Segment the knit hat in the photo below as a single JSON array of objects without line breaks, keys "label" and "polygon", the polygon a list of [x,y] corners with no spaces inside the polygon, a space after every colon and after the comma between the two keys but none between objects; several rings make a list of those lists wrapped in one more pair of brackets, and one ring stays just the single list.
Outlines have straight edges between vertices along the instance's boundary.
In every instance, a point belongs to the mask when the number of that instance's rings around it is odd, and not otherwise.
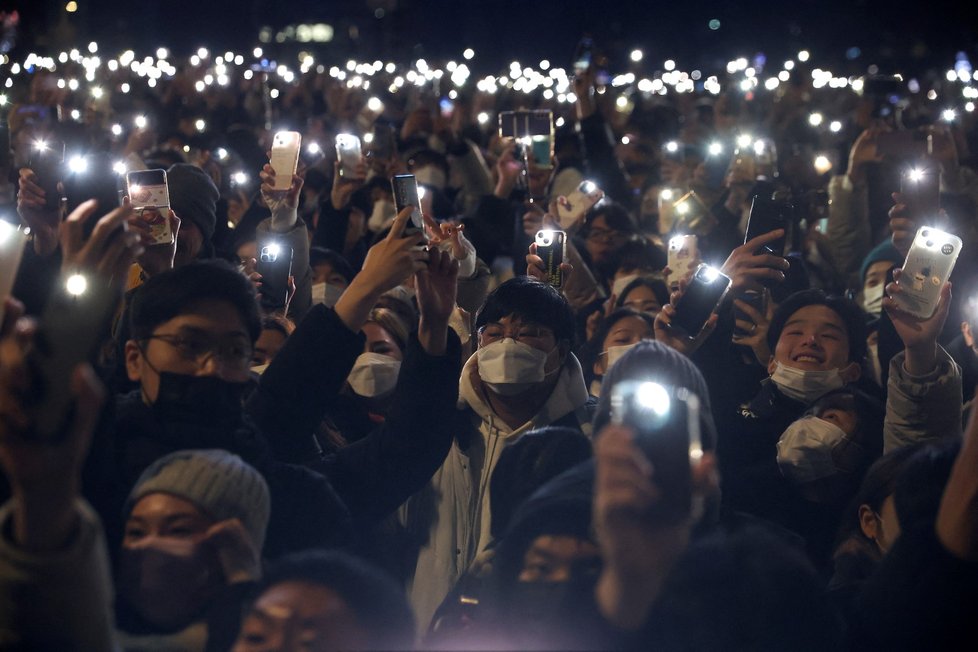
[{"label": "knit hat", "polygon": [[158,459],[145,470],[137,481],[126,502],[124,512],[127,516],[139,500],[150,493],[166,493],[191,502],[216,521],[239,518],[259,550],[263,547],[270,511],[270,498],[268,486],[260,473],[236,455],[220,449],[178,451]]},{"label": "knit hat", "polygon": [[166,171],[171,208],[181,220],[190,220],[202,231],[205,243],[210,243],[216,227],[216,204],[220,196],[219,191],[211,178],[199,167],[188,164],[174,164]]},{"label": "knit hat", "polygon": [[875,263],[885,261],[890,262],[894,265],[902,265],[905,259],[899,252],[889,239],[887,239],[878,245],[865,256],[860,269],[860,279],[864,283],[869,267]]}]

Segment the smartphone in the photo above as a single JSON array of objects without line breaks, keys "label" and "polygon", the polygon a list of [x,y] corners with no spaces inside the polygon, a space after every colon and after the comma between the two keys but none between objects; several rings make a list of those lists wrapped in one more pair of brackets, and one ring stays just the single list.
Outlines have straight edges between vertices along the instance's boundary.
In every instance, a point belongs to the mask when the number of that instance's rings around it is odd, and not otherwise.
[{"label": "smartphone", "polygon": [[13,224],[4,220],[0,220],[0,324],[2,324],[5,299],[9,297],[12,290],[25,246],[28,238],[20,228]]},{"label": "smartphone", "polygon": [[685,277],[689,272],[689,265],[692,261],[697,260],[699,255],[696,235],[676,235],[669,239],[667,251],[667,265],[671,272],[668,279],[669,287],[677,287],[680,279]]},{"label": "smartphone", "polygon": [[[70,157],[63,168],[62,181],[63,196],[66,200],[67,214],[70,214],[84,202],[94,198],[97,203],[97,216],[101,217],[120,205],[124,192],[121,187],[122,177],[114,168],[115,159],[107,153],[100,152]],[[96,218],[86,221],[82,231],[87,238],[94,229],[97,222]]]},{"label": "smartphone", "polygon": [[718,222],[712,213],[695,191],[691,190],[673,203],[672,211],[673,219],[673,229],[678,229],[687,232],[707,235]]},{"label": "smartphone", "polygon": [[293,248],[274,242],[266,242],[261,245],[256,270],[261,276],[261,305],[268,311],[274,311],[285,307],[289,288],[288,280],[292,273],[293,255]]},{"label": "smartphone", "polygon": [[954,235],[925,225],[919,229],[909,251],[901,273],[900,286],[903,291],[894,295],[894,299],[903,310],[921,319],[928,319],[933,315],[939,301],[941,289],[950,276],[962,247],[962,240]]},{"label": "smartphone", "polygon": [[[28,411],[34,423],[34,435],[39,441],[55,442],[64,435],[70,418],[72,403],[70,380],[75,367],[84,361],[92,361],[105,337],[109,335],[111,322],[119,303],[120,296],[114,287],[99,277],[74,273],[61,276],[52,291],[41,318],[34,346],[30,354],[32,367],[36,374],[36,383]],[[124,222],[119,229],[122,233],[126,227]]]},{"label": "smartphone", "polygon": [[684,293],[677,303],[675,315],[672,321],[672,327],[684,331],[689,339],[695,339],[719,304],[731,283],[730,278],[709,265],[700,264],[694,272]]},{"label": "smartphone", "polygon": [[274,134],[269,165],[275,170],[275,182],[273,186],[273,190],[286,191],[291,188],[293,176],[296,172],[301,145],[301,133],[293,131],[281,131]]},{"label": "smartphone", "polygon": [[901,180],[900,191],[914,216],[925,221],[937,219],[940,209],[940,196],[941,174],[939,168],[933,167],[917,166],[904,169],[901,173]]},{"label": "smartphone", "polygon": [[395,175],[392,179],[392,190],[397,214],[407,206],[414,207],[409,223],[405,230],[405,235],[412,235],[419,232],[424,234],[424,226],[423,217],[416,178],[414,175]]},{"label": "smartphone", "polygon": [[900,161],[911,161],[923,158],[929,154],[930,146],[929,134],[923,130],[915,129],[916,130],[888,131],[879,133],[876,138],[876,147],[878,155]]},{"label": "smartphone", "polygon": [[356,174],[356,169],[362,159],[362,149],[361,142],[358,136],[350,134],[338,134],[335,139],[335,144],[339,169],[339,176],[342,178],[355,178]]},{"label": "smartphone", "polygon": [[588,211],[606,195],[594,182],[585,180],[581,182],[576,190],[566,197],[566,204],[558,203],[558,216],[561,227],[567,229],[579,223]]},{"label": "smartphone", "polygon": [[693,508],[692,487],[692,468],[703,456],[700,427],[700,399],[686,388],[666,386],[649,380],[630,380],[616,383],[611,392],[611,418],[613,423],[630,427],[634,431],[636,443],[646,456],[655,470],[655,484],[661,495],[653,509],[652,517],[663,522],[679,522],[688,518]]},{"label": "smartphone", "polygon": [[31,154],[28,166],[34,173],[36,177],[35,183],[45,192],[45,207],[52,210],[60,207],[61,193],[57,187],[62,178],[65,154],[65,143],[57,141],[36,140],[31,146]]},{"label": "smartphone", "polygon": [[169,209],[169,198],[166,171],[161,169],[128,172],[126,177],[129,198],[136,213],[143,222],[149,227],[153,245],[171,244],[174,238],[168,217]]},{"label": "smartphone", "polygon": [[540,230],[535,234],[536,253],[543,261],[548,284],[559,289],[562,285],[562,273],[560,267],[565,258],[566,250],[566,232],[557,230]]},{"label": "smartphone", "polygon": [[385,161],[389,160],[396,155],[396,133],[394,127],[387,123],[376,122],[373,128],[373,137],[369,147],[375,159]]},{"label": "smartphone", "polygon": [[525,150],[524,155],[528,159],[532,156],[537,168],[551,168],[554,154],[554,126],[552,110],[535,110],[533,111],[504,111],[499,114],[499,135],[504,138],[509,137],[516,139],[518,147],[522,146]]},{"label": "smartphone", "polygon": [[785,229],[785,235],[763,246],[758,252],[767,253],[782,257],[786,255],[787,245],[789,241],[788,236],[789,222],[787,214],[787,207],[785,203],[763,195],[755,195],[752,201],[744,242],[778,229]]},{"label": "smartphone", "polygon": [[[764,292],[753,290],[745,290],[742,295],[737,298],[751,306],[761,314],[765,314],[767,307],[767,296]],[[745,312],[734,304],[733,309],[734,319],[752,322],[752,318]],[[735,326],[735,335],[742,337],[749,335],[750,333]]]}]

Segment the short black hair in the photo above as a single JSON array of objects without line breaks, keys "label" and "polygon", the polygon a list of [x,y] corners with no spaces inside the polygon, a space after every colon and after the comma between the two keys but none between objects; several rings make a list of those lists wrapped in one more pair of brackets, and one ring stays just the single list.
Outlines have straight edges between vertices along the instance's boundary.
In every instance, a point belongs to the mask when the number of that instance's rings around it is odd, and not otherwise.
[{"label": "short black hair", "polygon": [[618,307],[608,317],[602,318],[595,332],[582,351],[583,356],[581,360],[586,382],[590,383],[594,378],[593,366],[604,350],[603,344],[614,325],[626,318],[633,317],[644,321],[652,332],[654,328],[654,318],[648,314],[625,307]]},{"label": "short black hair", "polygon": [[820,289],[810,289],[791,294],[777,308],[772,318],[767,335],[767,342],[771,351],[775,351],[779,338],[790,317],[803,308],[815,305],[824,305],[838,315],[845,326],[849,348],[848,358],[850,362],[862,363],[866,355],[868,334],[863,313],[860,307],[853,301],[844,297],[829,295]]},{"label": "short black hair", "polygon": [[319,264],[324,262],[330,264],[335,272],[340,274],[350,283],[355,275],[355,271],[346,258],[336,251],[324,247],[312,246],[309,253],[310,266],[314,267]]},{"label": "short black hair", "polygon": [[635,220],[625,207],[620,204],[610,201],[601,201],[590,212],[586,219],[585,230],[589,230],[594,221],[600,217],[604,217],[606,222],[611,229],[628,234],[633,234],[637,232],[638,228]]},{"label": "short black hair", "polygon": [[898,478],[894,490],[894,505],[902,532],[919,532],[926,529],[933,529],[945,488],[961,446],[960,440],[951,440],[925,446],[914,454],[907,462]]},{"label": "short black hair", "polygon": [[645,238],[635,238],[625,243],[618,252],[618,269],[630,271],[635,270],[649,270],[657,272],[662,270],[667,264],[667,255],[662,249]]},{"label": "short black hair", "polygon": [[575,327],[573,313],[566,299],[553,287],[525,276],[519,276],[502,283],[488,295],[476,316],[475,327],[477,331],[490,322],[495,322],[510,315],[514,315],[524,320],[534,322],[552,329],[557,341],[566,340],[573,346],[574,342]]},{"label": "short black hair", "polygon": [[138,340],[151,336],[157,326],[181,314],[193,303],[204,300],[230,302],[238,312],[253,342],[260,336],[263,322],[252,282],[226,261],[216,259],[190,263],[162,273],[152,277],[136,290],[132,298],[130,313],[130,334],[133,339]]},{"label": "short black hair", "polygon": [[303,582],[323,586],[337,593],[354,613],[357,621],[369,635],[368,649],[409,649],[413,647],[414,631],[414,618],[403,590],[395,581],[379,569],[362,560],[338,551],[309,550],[284,557],[271,566],[259,586],[256,596],[276,585],[291,581]]},{"label": "short black hair", "polygon": [[663,307],[670,303],[670,293],[668,287],[664,281],[658,278],[644,276],[640,276],[632,281],[622,289],[621,295],[616,298],[616,307],[620,308],[624,307],[624,302],[627,296],[635,289],[642,286],[647,287],[653,292],[661,307]]}]

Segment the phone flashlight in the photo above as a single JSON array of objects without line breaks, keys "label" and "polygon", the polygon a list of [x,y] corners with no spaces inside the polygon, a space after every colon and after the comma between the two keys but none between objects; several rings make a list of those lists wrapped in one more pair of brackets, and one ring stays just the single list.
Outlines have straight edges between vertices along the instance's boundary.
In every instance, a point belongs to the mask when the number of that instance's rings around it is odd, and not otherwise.
[{"label": "phone flashlight", "polygon": [[825,154],[820,154],[815,157],[813,163],[816,172],[821,175],[830,171],[833,167],[831,160]]},{"label": "phone flashlight", "polygon": [[953,109],[944,109],[941,114],[943,122],[953,123],[956,118],[956,111]]},{"label": "phone flashlight", "polygon": [[743,149],[750,147],[753,142],[753,137],[749,134],[742,134],[737,137],[737,144],[738,148]]},{"label": "phone flashlight", "polygon": [[65,290],[72,296],[78,297],[82,295],[87,291],[88,285],[87,279],[81,274],[76,273],[67,278],[65,284]]},{"label": "phone flashlight", "polygon": [[321,153],[321,148],[317,142],[312,142],[307,145],[307,153],[314,155]]},{"label": "phone flashlight", "polygon": [[811,126],[816,127],[822,124],[823,120],[823,114],[816,112],[809,114],[808,122]]},{"label": "phone flashlight", "polygon": [[910,169],[907,175],[908,179],[913,182],[920,182],[924,177],[924,172],[920,169],[914,168]]},{"label": "phone flashlight", "polygon": [[719,277],[719,270],[704,263],[698,271],[698,274],[702,280],[708,283],[711,283]]},{"label": "phone flashlight", "polygon": [[714,141],[709,144],[708,149],[708,154],[712,156],[720,156],[723,152],[723,147],[721,143]]},{"label": "phone flashlight", "polygon": [[231,177],[232,182],[237,186],[242,186],[247,184],[249,180],[248,176],[244,171],[239,171],[232,174]]},{"label": "phone flashlight", "polygon": [[264,249],[263,254],[267,255],[270,262],[274,262],[277,258],[281,252],[281,246],[276,243],[269,243]]},{"label": "phone flashlight", "polygon": [[33,148],[39,152],[43,152],[48,150],[49,146],[47,142],[43,140],[38,139],[33,142]]},{"label": "phone flashlight", "polygon": [[680,215],[684,215],[688,213],[690,209],[689,206],[686,202],[676,204],[675,208],[676,212],[680,214]]},{"label": "phone flashlight", "polygon": [[135,126],[139,129],[143,129],[147,127],[148,122],[147,118],[143,115],[135,116],[134,122]]},{"label": "phone flashlight", "polygon": [[378,113],[382,111],[384,107],[383,102],[377,97],[371,97],[367,103],[367,107],[371,112]]},{"label": "phone flashlight", "polygon": [[666,201],[672,201],[675,194],[674,190],[670,188],[665,189],[661,190],[659,195],[661,200]]},{"label": "phone flashlight", "polygon": [[596,184],[591,181],[583,181],[580,186],[580,190],[585,193],[589,193],[593,192],[596,188]]},{"label": "phone flashlight", "polygon": [[119,124],[113,124],[111,128],[111,131],[114,136],[120,136],[123,132],[123,127]]},{"label": "phone flashlight", "polygon": [[426,188],[422,185],[418,185],[418,196],[419,200],[424,199],[426,192]]},{"label": "phone flashlight", "polygon": [[113,164],[113,170],[116,174],[120,175],[124,175],[127,171],[127,167],[125,161],[118,161]]},{"label": "phone flashlight", "polygon": [[78,174],[82,174],[86,172],[88,167],[88,160],[81,156],[72,156],[68,161],[68,169],[73,173]]},{"label": "phone flashlight", "polygon": [[536,237],[536,243],[540,246],[549,246],[553,244],[554,238],[554,230],[540,230]]},{"label": "phone flashlight", "polygon": [[679,148],[679,144],[675,141],[670,141],[665,144],[666,151],[670,153],[674,153],[678,152]]}]

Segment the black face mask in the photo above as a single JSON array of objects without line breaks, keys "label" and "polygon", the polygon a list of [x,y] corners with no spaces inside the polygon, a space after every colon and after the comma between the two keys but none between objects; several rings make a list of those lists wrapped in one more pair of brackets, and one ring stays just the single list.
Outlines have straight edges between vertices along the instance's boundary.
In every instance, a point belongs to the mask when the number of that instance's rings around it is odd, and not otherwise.
[{"label": "black face mask", "polygon": [[239,383],[226,381],[216,376],[197,376],[167,372],[160,372],[157,399],[152,405],[153,412],[161,421],[174,422],[191,422],[203,425],[234,424],[241,420],[243,396],[250,384],[246,382]]}]

